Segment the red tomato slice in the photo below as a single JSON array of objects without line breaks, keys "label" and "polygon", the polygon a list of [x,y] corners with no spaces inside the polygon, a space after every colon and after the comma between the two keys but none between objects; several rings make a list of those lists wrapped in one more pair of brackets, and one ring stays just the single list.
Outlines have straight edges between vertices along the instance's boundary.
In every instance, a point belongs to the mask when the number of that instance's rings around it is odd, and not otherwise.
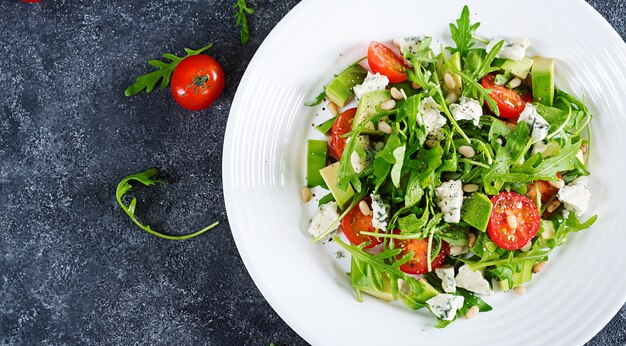
[{"label": "red tomato slice", "polygon": [[[500,247],[509,250],[518,250],[528,243],[537,233],[540,227],[540,216],[537,207],[533,201],[527,197],[514,192],[503,192],[491,198],[493,206],[488,225],[488,233],[492,241]],[[516,227],[513,229],[507,220],[509,216],[514,217],[516,222]]]},{"label": "red tomato slice", "polygon": [[[396,244],[404,251],[396,257],[398,260],[413,250],[413,258],[400,266],[400,269],[407,274],[423,274],[428,272],[428,239],[395,240]],[[436,258],[431,263],[431,268],[434,269],[439,267],[449,253],[450,249],[449,244],[443,240],[440,251]],[[437,245],[433,242],[431,251],[436,250],[435,245]]]},{"label": "red tomato slice", "polygon": [[484,88],[492,90],[490,96],[497,104],[501,118],[517,118],[526,106],[526,103],[534,101],[529,93],[524,95],[523,97],[515,91],[510,89],[503,85],[498,85],[494,83],[496,73],[492,73],[485,76],[481,81],[481,83]]},{"label": "red tomato slice", "polygon": [[[541,203],[545,205],[557,195],[559,189],[553,186],[547,181],[537,180],[532,183],[528,184],[526,196],[530,198],[535,203],[537,199],[537,189],[541,194]],[[562,180],[562,175],[559,173],[557,173],[557,177]]]},{"label": "red tomato slice", "polygon": [[357,108],[352,108],[346,110],[339,115],[334,122],[331,129],[330,142],[330,149],[328,153],[330,157],[339,160],[345,148],[346,144],[347,138],[340,137],[350,132],[352,124],[353,119],[356,113]]},{"label": "red tomato slice", "polygon": [[224,72],[218,62],[208,55],[201,54],[184,58],[177,66],[174,71],[171,80],[171,90],[174,100],[181,106],[189,110],[201,110],[207,107],[216,100],[223,90],[225,82]]},{"label": "red tomato slice", "polygon": [[[376,230],[372,225],[372,215],[364,215],[360,210],[357,204],[351,211],[347,213],[341,221],[341,227],[348,240],[354,245],[359,245],[366,241],[371,242],[364,248],[371,248],[381,243],[382,241],[375,237],[361,234],[362,231],[371,232],[375,232]],[[364,199],[370,206],[371,204],[369,198]]]},{"label": "red tomato slice", "polygon": [[388,77],[390,83],[399,83],[404,81],[407,79],[406,68],[403,58],[399,56],[390,48],[379,42],[372,41],[369,46],[367,55],[368,63],[374,73],[379,73]]}]

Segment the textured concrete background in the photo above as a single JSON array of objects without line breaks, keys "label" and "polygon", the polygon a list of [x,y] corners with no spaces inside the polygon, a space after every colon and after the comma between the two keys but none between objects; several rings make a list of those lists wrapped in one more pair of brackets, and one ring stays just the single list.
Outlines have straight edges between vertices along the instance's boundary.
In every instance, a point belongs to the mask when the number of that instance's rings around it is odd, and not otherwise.
[{"label": "textured concrete background", "polygon": [[[265,301],[246,272],[230,234],[223,201],[221,173],[222,142],[229,108],[239,81],[251,57],[270,30],[299,0],[252,0],[256,12],[251,18],[251,44],[241,47],[234,26],[231,0],[76,1],[72,0],[45,0],[40,4],[26,4],[13,0],[0,1],[0,345],[78,344],[103,345],[193,345],[206,344],[267,345],[271,341],[291,345],[306,343],[279,318]],[[216,44],[210,52],[222,65],[228,78],[224,93],[213,106],[203,112],[191,113],[176,106],[167,91],[125,98],[122,91],[138,75],[147,71],[146,61],[164,52],[180,53],[185,46],[199,47],[210,41]],[[153,166],[161,168],[171,183],[165,188],[143,189],[139,196],[141,215],[159,229],[194,231],[218,219],[222,225],[203,236],[188,242],[170,242],[148,235],[131,224],[114,200],[115,186],[122,177]],[[626,345],[626,308],[622,309],[607,327],[591,341],[592,345]],[[589,1],[626,37],[624,0]]]}]

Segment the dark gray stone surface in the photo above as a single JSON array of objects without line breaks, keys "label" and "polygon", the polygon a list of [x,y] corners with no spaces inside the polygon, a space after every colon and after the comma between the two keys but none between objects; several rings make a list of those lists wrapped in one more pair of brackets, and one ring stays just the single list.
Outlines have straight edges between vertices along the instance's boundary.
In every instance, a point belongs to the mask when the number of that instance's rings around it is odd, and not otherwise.
[{"label": "dark gray stone surface", "polygon": [[[281,320],[262,297],[244,268],[230,233],[224,207],[221,174],[222,143],[229,108],[242,73],[264,37],[299,0],[252,0],[256,12],[251,19],[251,44],[241,47],[233,24],[231,0],[76,1],[68,0],[45,0],[39,4],[25,4],[15,0],[3,0],[0,9],[0,345],[72,344],[151,345],[237,344],[266,345],[271,341],[292,345],[306,343]],[[185,46],[199,47],[210,41],[216,45],[209,53],[221,63],[228,79],[224,93],[211,108],[195,114],[176,106],[167,91],[125,98],[122,91],[138,75],[147,71],[146,61],[164,52],[180,53]],[[114,201],[115,186],[123,176],[154,166],[162,169],[171,184],[164,188],[143,189],[139,194],[141,215],[159,229],[194,231],[218,219],[222,224],[204,236],[185,242],[165,241],[147,234],[133,226]],[[626,307],[590,342],[593,346],[626,344]],[[590,2],[626,37],[624,0]]]}]

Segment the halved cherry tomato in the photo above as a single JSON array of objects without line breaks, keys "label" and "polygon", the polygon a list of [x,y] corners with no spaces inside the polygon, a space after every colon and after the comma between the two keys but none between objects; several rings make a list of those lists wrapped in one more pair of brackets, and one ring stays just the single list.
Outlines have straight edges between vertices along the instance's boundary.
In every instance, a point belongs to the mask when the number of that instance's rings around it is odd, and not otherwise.
[{"label": "halved cherry tomato", "polygon": [[[413,258],[400,266],[400,269],[407,274],[423,274],[428,272],[428,239],[395,240],[397,246],[403,250],[397,257],[398,260],[413,250]],[[449,253],[450,249],[449,244],[442,240],[441,248],[439,253],[431,263],[431,270],[439,267]],[[430,251],[436,250],[434,240]]]},{"label": "halved cherry tomato", "polygon": [[[528,184],[526,196],[528,196],[533,202],[537,202],[537,189],[541,195],[541,203],[545,205],[547,203],[553,199],[558,193],[559,189],[553,186],[547,181],[537,180],[532,183]],[[562,180],[562,175],[559,173],[557,173],[557,177]]]},{"label": "halved cherry tomato", "polygon": [[403,59],[399,56],[390,48],[379,42],[372,41],[369,46],[367,55],[368,63],[373,72],[382,74],[388,77],[390,83],[399,83],[405,81],[407,78],[406,71],[406,67]]},{"label": "halved cherry tomato", "polygon": [[[528,243],[537,233],[540,227],[540,216],[537,207],[533,201],[527,197],[514,192],[503,192],[491,198],[493,206],[488,225],[488,233],[492,241],[500,247],[509,250],[518,250]],[[515,218],[516,227],[512,228],[507,219],[510,216]]]},{"label": "halved cherry tomato", "polygon": [[527,93],[523,96],[503,85],[498,85],[494,83],[496,73],[491,73],[482,78],[481,83],[484,88],[492,90],[490,96],[497,104],[501,118],[517,118],[526,106],[526,103],[533,101],[531,94]]},{"label": "halved cherry tomato", "polygon": [[329,156],[339,161],[346,145],[347,138],[340,137],[350,132],[352,124],[353,119],[356,113],[357,108],[352,108],[346,110],[339,115],[334,122],[332,128],[331,128]]},{"label": "halved cherry tomato", "polygon": [[177,66],[174,71],[171,80],[171,92],[176,102],[181,106],[189,110],[201,110],[207,107],[216,100],[223,90],[225,82],[224,72],[218,62],[208,55],[201,54],[184,58]]},{"label": "halved cherry tomato", "polygon": [[[372,225],[372,215],[364,215],[357,206],[347,213],[341,221],[341,227],[348,240],[354,245],[359,245],[366,241],[371,242],[364,248],[371,248],[381,243],[383,241],[373,236],[365,235],[361,234],[362,231],[371,232],[375,232],[376,230]],[[372,204],[368,197],[364,199],[370,206]]]}]

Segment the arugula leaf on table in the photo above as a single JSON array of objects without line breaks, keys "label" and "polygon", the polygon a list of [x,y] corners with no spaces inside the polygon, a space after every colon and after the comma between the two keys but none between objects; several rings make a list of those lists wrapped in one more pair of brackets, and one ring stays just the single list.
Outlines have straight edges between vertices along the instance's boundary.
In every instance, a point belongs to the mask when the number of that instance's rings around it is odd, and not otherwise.
[{"label": "arugula leaf on table", "polygon": [[240,40],[242,45],[248,44],[249,39],[249,31],[248,24],[247,20],[248,20],[247,16],[255,12],[253,9],[249,8],[245,0],[237,0],[233,6],[233,8],[237,10],[235,17],[236,20],[235,27],[240,27]]},{"label": "arugula leaf on table", "polygon": [[472,24],[470,20],[470,14],[468,6],[465,5],[461,13],[460,18],[456,20],[456,26],[452,23],[449,24],[451,36],[457,47],[447,47],[447,50],[452,54],[459,52],[463,58],[474,45],[473,36],[480,24],[479,22]]},{"label": "arugula leaf on table", "polygon": [[124,211],[136,225],[149,233],[162,238],[170,240],[186,240],[197,236],[213,228],[218,225],[218,221],[212,224],[199,231],[190,234],[175,236],[161,233],[154,230],[148,225],[144,225],[137,220],[135,216],[137,201],[136,197],[133,197],[129,205],[124,204],[122,200],[123,196],[132,188],[131,182],[136,181],[146,186],[151,186],[157,184],[163,184],[166,182],[152,178],[158,174],[158,169],[152,168],[145,171],[127,176],[118,185],[116,191],[116,197],[119,204]]},{"label": "arugula leaf on table", "polygon": [[159,60],[149,60],[147,64],[157,67],[157,70],[144,74],[136,78],[136,82],[126,88],[124,94],[128,97],[136,94],[144,90],[148,93],[152,91],[160,80],[161,82],[160,87],[162,91],[169,85],[172,74],[179,63],[186,57],[197,55],[211,48],[214,44],[210,43],[200,49],[194,50],[187,48],[184,49],[187,54],[182,58],[175,55],[167,53],[163,54],[164,58],[171,62],[166,62]]}]

